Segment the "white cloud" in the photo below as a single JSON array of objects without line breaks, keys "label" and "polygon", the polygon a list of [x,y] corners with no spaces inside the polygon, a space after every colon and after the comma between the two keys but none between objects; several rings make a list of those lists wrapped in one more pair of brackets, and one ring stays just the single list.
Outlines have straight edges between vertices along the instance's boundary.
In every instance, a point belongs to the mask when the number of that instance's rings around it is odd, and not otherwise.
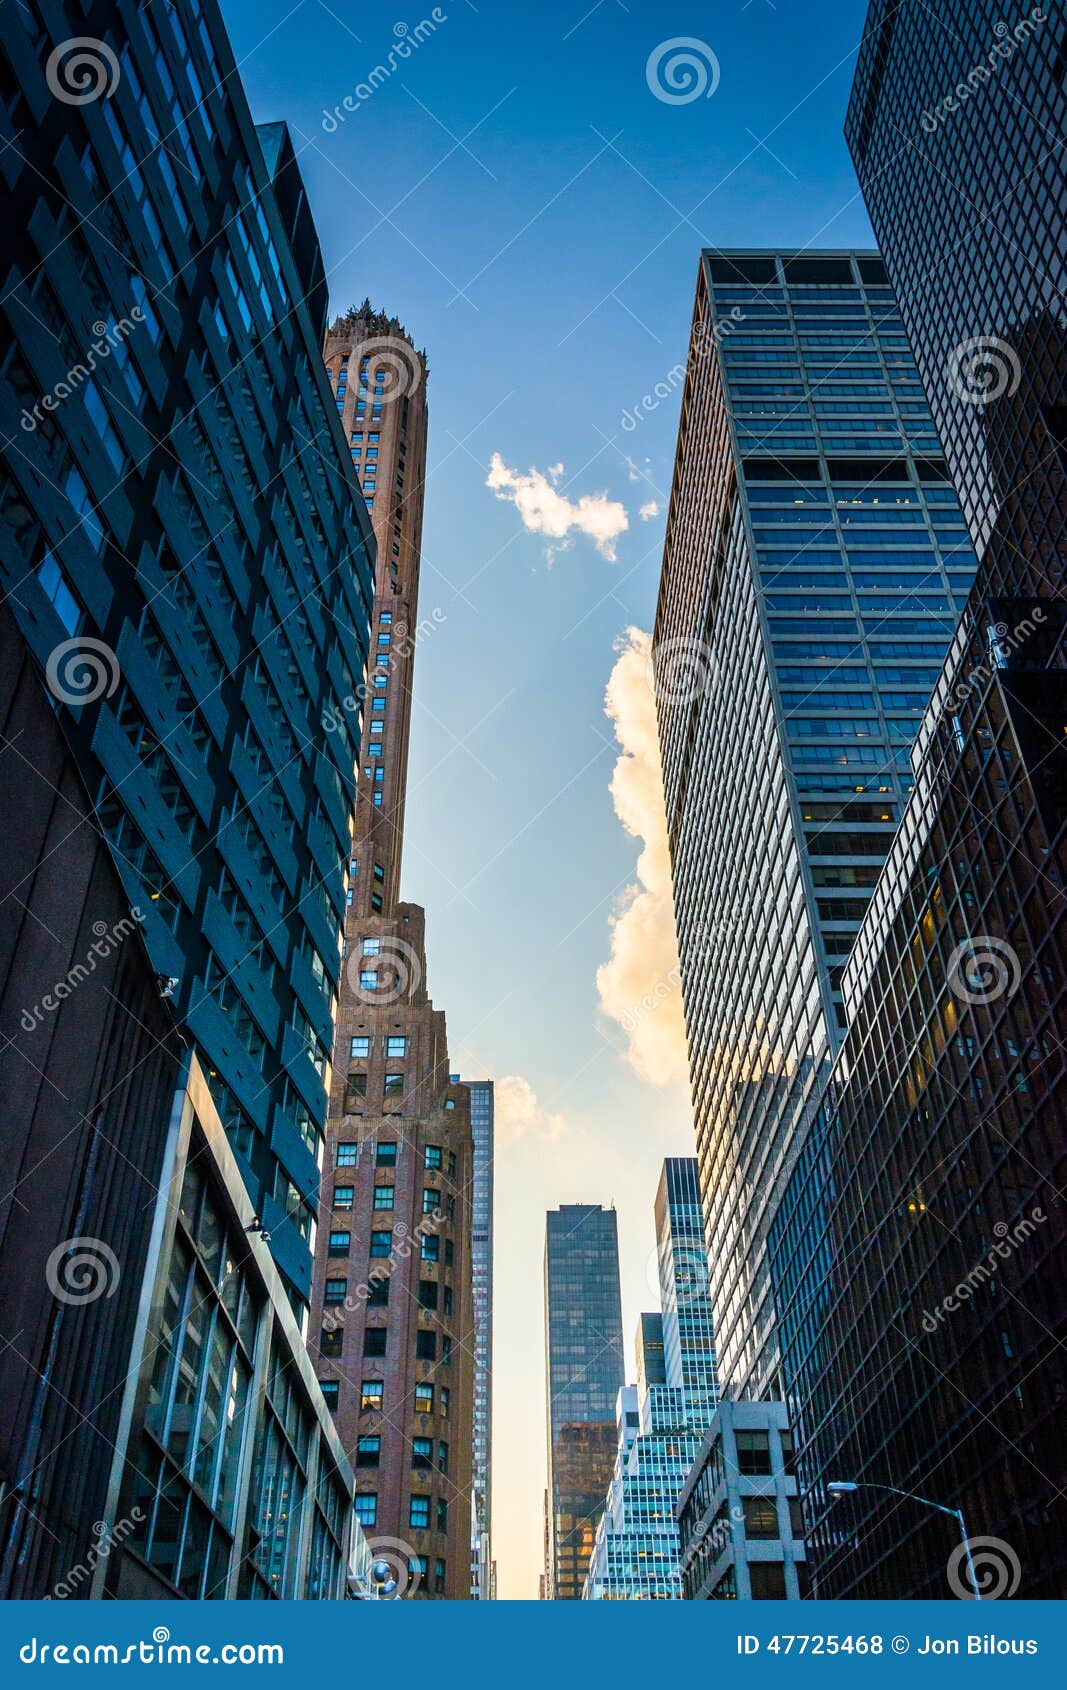
[{"label": "white cloud", "polygon": [[494,1135],[497,1145],[520,1139],[538,1138],[544,1140],[553,1140],[562,1136],[567,1123],[562,1115],[547,1111],[541,1105],[533,1088],[525,1078],[513,1074],[494,1080]]},{"label": "white cloud", "polygon": [[629,528],[629,520],[625,507],[603,493],[585,494],[576,502],[569,499],[553,485],[563,476],[563,464],[553,464],[545,474],[535,468],[524,474],[508,467],[499,453],[493,453],[486,484],[500,500],[514,502],[526,531],[545,535],[559,544],[548,548],[548,556],[571,546],[573,532],[583,533],[592,539],[598,551],[609,561],[616,561],[616,542],[620,534]]},{"label": "white cloud", "polygon": [[627,1036],[628,1060],[640,1077],[658,1084],[688,1083],[688,1062],[682,1007],[655,700],[649,678],[650,636],[637,628],[628,629],[606,687],[605,706],[621,750],[610,783],[615,812],[627,833],[644,841],[636,867],[637,881],[626,890],[611,924],[611,956],[596,973],[602,1011],[620,1024]]},{"label": "white cloud", "polygon": [[653,499],[641,505],[639,512],[639,516],[642,521],[647,521],[653,519],[659,515],[661,507],[657,501]]}]

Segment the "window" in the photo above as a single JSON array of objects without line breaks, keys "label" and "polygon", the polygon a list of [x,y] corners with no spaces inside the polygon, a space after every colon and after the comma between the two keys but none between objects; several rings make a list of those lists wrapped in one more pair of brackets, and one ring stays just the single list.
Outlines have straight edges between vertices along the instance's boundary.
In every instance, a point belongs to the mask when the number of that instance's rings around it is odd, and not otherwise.
[{"label": "window", "polygon": [[372,1275],[368,1283],[368,1293],[366,1301],[366,1307],[382,1307],[388,1305],[389,1295],[389,1277],[384,1277],[377,1280]]},{"label": "window", "polygon": [[442,1336],[442,1360],[445,1365],[451,1365],[452,1345],[452,1338],[446,1334]]},{"label": "window", "polygon": [[351,1235],[349,1231],[338,1230],[329,1232],[329,1255],[334,1256],[347,1256],[350,1250],[351,1240]]},{"label": "window", "polygon": [[379,938],[368,937],[364,937],[362,941],[362,955],[367,956],[377,956],[380,954],[381,942]]},{"label": "window", "polygon": [[399,1072],[387,1072],[384,1081],[384,1091],[386,1095],[403,1093],[404,1085],[404,1074]]},{"label": "window", "polygon": [[378,975],[377,970],[361,970],[359,978],[360,991],[376,991],[377,987]]},{"label": "window", "polygon": [[739,1430],[735,1433],[738,1471],[742,1476],[765,1476],[771,1473],[771,1466],[768,1435],[767,1431]]},{"label": "window", "polygon": [[337,1155],[336,1162],[339,1167],[356,1165],[358,1145],[354,1142],[340,1142],[337,1147]]},{"label": "window", "polygon": [[396,1166],[398,1143],[389,1141],[378,1142],[376,1154],[376,1165],[380,1167],[387,1166]]},{"label": "window", "polygon": [[362,1384],[361,1393],[361,1412],[373,1411],[377,1412],[382,1410],[384,1387],[383,1381],[379,1379],[365,1379]]},{"label": "window", "polygon": [[448,1470],[449,1446],[447,1442],[439,1441],[438,1446],[438,1465],[439,1469],[442,1474],[447,1474]]},{"label": "window", "polygon": [[376,1525],[377,1509],[377,1493],[357,1493],[354,1499],[355,1513],[357,1519],[363,1527]]},{"label": "window", "polygon": [[454,1245],[452,1240],[445,1240],[444,1260],[446,1267],[452,1267],[454,1264]]},{"label": "window", "polygon": [[379,1464],[381,1440],[378,1435],[360,1437],[357,1441],[355,1464],[357,1468],[362,1467],[378,1468]]},{"label": "window", "polygon": [[776,1502],[773,1496],[767,1497],[752,1496],[743,1498],[745,1537],[751,1539],[778,1539],[778,1522]]},{"label": "window", "polygon": [[409,1514],[409,1526],[417,1529],[428,1528],[430,1515],[430,1498],[425,1496],[412,1495],[410,1499]]},{"label": "window", "polygon": [[386,1043],[386,1057],[405,1057],[407,1040],[405,1036],[388,1036]]},{"label": "window", "polygon": [[335,1185],[333,1197],[333,1207],[337,1210],[351,1209],[353,1205],[354,1189],[352,1185]]},{"label": "window", "polygon": [[69,587],[58,563],[50,552],[46,552],[43,560],[36,572],[37,581],[49,599],[67,633],[72,636],[78,631],[83,619],[81,608]]},{"label": "window", "polygon": [[414,1391],[415,1412],[420,1413],[432,1413],[434,1409],[434,1386],[430,1383],[416,1383]]},{"label": "window", "polygon": [[331,1329],[323,1327],[320,1332],[319,1348],[321,1356],[334,1358],[340,1356],[342,1352],[343,1332],[342,1328]]},{"label": "window", "polygon": [[434,1588],[435,1594],[444,1594],[446,1586],[446,1564],[443,1559],[437,1558],[434,1564]]},{"label": "window", "polygon": [[450,1388],[442,1386],[440,1392],[440,1413],[442,1418],[446,1419],[449,1417],[450,1403]]},{"label": "window", "polygon": [[386,1327],[367,1327],[364,1333],[363,1354],[367,1357],[382,1357],[386,1354],[387,1332]]},{"label": "window", "polygon": [[424,1188],[422,1195],[422,1214],[432,1214],[438,1208],[441,1192],[435,1188]]},{"label": "window", "polygon": [[375,1210],[391,1210],[394,1206],[394,1193],[395,1189],[393,1185],[380,1185],[375,1187],[374,1192],[373,1206]]},{"label": "window", "polygon": [[[377,881],[384,882],[385,875],[384,866],[376,862],[373,865],[373,878]],[[380,709],[384,710],[385,700],[374,700],[374,710]],[[405,1054],[402,1051],[395,1054]]]},{"label": "window", "polygon": [[451,1315],[453,1311],[453,1292],[452,1287],[446,1285],[443,1290],[443,1312],[447,1315]]},{"label": "window", "polygon": [[370,1057],[370,1036],[356,1036],[351,1039],[350,1058]]},{"label": "window", "polygon": [[412,1440],[412,1468],[418,1470],[430,1470],[432,1466],[433,1440],[429,1438],[417,1437]]},{"label": "window", "polygon": [[369,1253],[371,1258],[387,1258],[391,1252],[392,1231],[371,1231],[370,1249]]},{"label": "window", "polygon": [[784,1563],[780,1562],[752,1562],[749,1566],[751,1593],[753,1599],[786,1599]]},{"label": "window", "polygon": [[361,1072],[347,1074],[345,1085],[345,1094],[346,1102],[360,1098],[365,1098],[367,1094],[367,1075]]},{"label": "window", "polygon": [[426,1309],[436,1310],[438,1306],[438,1284],[435,1280],[420,1279],[418,1296],[419,1306]]},{"label": "window", "polygon": [[443,1155],[441,1146],[427,1145],[424,1152],[424,1166],[428,1169],[441,1169],[443,1165]]},{"label": "window", "polygon": [[347,1278],[328,1278],[325,1283],[324,1303],[328,1305],[335,1304],[343,1304],[347,1294]]},{"label": "window", "polygon": [[436,1501],[436,1528],[439,1532],[443,1532],[447,1531],[447,1500],[439,1497]]},{"label": "window", "polygon": [[331,1411],[335,1410],[338,1404],[339,1396],[339,1380],[319,1380],[320,1389],[327,1406]]},{"label": "window", "polygon": [[416,1356],[418,1360],[436,1361],[437,1345],[437,1334],[431,1330],[419,1330],[416,1335]]},{"label": "window", "polygon": [[437,1261],[439,1257],[439,1250],[440,1240],[434,1235],[424,1235],[421,1239],[420,1251],[421,1259],[428,1261]]}]

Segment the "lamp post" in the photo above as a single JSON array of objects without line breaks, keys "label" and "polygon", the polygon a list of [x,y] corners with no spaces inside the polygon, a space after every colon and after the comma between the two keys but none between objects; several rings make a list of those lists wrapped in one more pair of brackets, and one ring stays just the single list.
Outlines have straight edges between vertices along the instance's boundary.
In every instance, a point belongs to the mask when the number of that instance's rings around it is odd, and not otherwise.
[{"label": "lamp post", "polygon": [[853,1493],[861,1489],[875,1489],[915,1501],[955,1519],[959,1527],[965,1553],[969,1577],[976,1601],[982,1600],[979,1588],[968,1535],[962,1510],[948,1507],[932,1500],[890,1485],[869,1482],[835,1481],[827,1482],[827,1491],[834,1496]]}]

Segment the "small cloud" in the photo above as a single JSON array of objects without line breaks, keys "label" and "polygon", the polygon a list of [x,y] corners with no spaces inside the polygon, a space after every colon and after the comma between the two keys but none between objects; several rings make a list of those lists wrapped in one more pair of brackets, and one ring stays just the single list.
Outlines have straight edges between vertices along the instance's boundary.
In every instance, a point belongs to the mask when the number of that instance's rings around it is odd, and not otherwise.
[{"label": "small cloud", "polygon": [[542,1107],[533,1088],[525,1078],[513,1074],[494,1081],[494,1134],[497,1144],[522,1139],[556,1140],[564,1134],[566,1124],[563,1116],[546,1110]]},{"label": "small cloud", "polygon": [[563,476],[563,464],[553,464],[544,474],[535,468],[524,474],[507,466],[499,453],[493,453],[486,484],[499,499],[514,503],[527,531],[546,535],[558,545],[548,547],[548,556],[571,546],[573,532],[585,533],[607,561],[616,561],[616,542],[619,535],[629,528],[629,520],[625,507],[602,493],[584,495],[575,503],[553,485]]},{"label": "small cloud", "polygon": [[659,515],[661,508],[657,500],[651,500],[641,505],[639,512],[639,516],[642,521],[647,521],[653,519]]}]

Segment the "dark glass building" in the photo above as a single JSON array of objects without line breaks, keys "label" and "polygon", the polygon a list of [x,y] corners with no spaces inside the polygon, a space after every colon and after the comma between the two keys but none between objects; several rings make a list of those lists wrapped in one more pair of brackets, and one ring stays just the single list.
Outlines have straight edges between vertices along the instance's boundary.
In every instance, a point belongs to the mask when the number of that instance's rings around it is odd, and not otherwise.
[{"label": "dark glass building", "polygon": [[684,999],[720,1378],[736,1394],[758,1396],[779,1389],[765,1232],[783,1179],[843,1034],[841,972],[911,788],[910,747],[973,576],[974,556],[883,264],[876,252],[708,251],[701,258],[654,637],[653,659]]},{"label": "dark glass building", "polygon": [[939,7],[876,2],[868,18],[847,125],[848,139],[978,554],[978,575],[916,745],[916,787],[843,978],[849,1030],[832,1087],[779,1209],[770,1251],[804,1495],[811,1505],[818,1595],[932,1597],[967,1593],[951,1523],[911,1502],[864,1489],[834,1505],[825,1490],[831,1479],[894,1485],[962,1510],[971,1537],[995,1540],[981,1567],[987,1594],[1061,1598],[1067,1590],[1062,1411],[1067,1389],[1063,1342],[1065,1066],[1064,1062],[1067,676],[1062,599],[1067,513],[1067,362],[1064,355],[1066,256],[1062,159],[1066,11],[1055,3],[1009,27],[988,0]]},{"label": "dark glass building", "polygon": [[558,1600],[579,1600],[616,1454],[615,1400],[624,1382],[624,1369],[617,1225],[615,1210],[575,1203],[548,1213],[544,1264],[548,1459],[546,1597]]},{"label": "dark glass building", "polygon": [[[339,702],[354,695],[366,661],[374,543],[323,365],[324,271],[290,142],[282,126],[253,127],[215,0],[183,0],[162,8],[28,1],[4,12],[0,69],[7,232],[3,296],[6,335],[0,377],[4,443],[0,508],[0,583],[47,683],[131,900],[143,907],[147,947],[179,1019],[200,1054],[235,1154],[295,1304],[307,1301],[338,974],[358,730],[348,728]],[[86,37],[101,44],[89,82],[71,82],[70,48]]]}]

